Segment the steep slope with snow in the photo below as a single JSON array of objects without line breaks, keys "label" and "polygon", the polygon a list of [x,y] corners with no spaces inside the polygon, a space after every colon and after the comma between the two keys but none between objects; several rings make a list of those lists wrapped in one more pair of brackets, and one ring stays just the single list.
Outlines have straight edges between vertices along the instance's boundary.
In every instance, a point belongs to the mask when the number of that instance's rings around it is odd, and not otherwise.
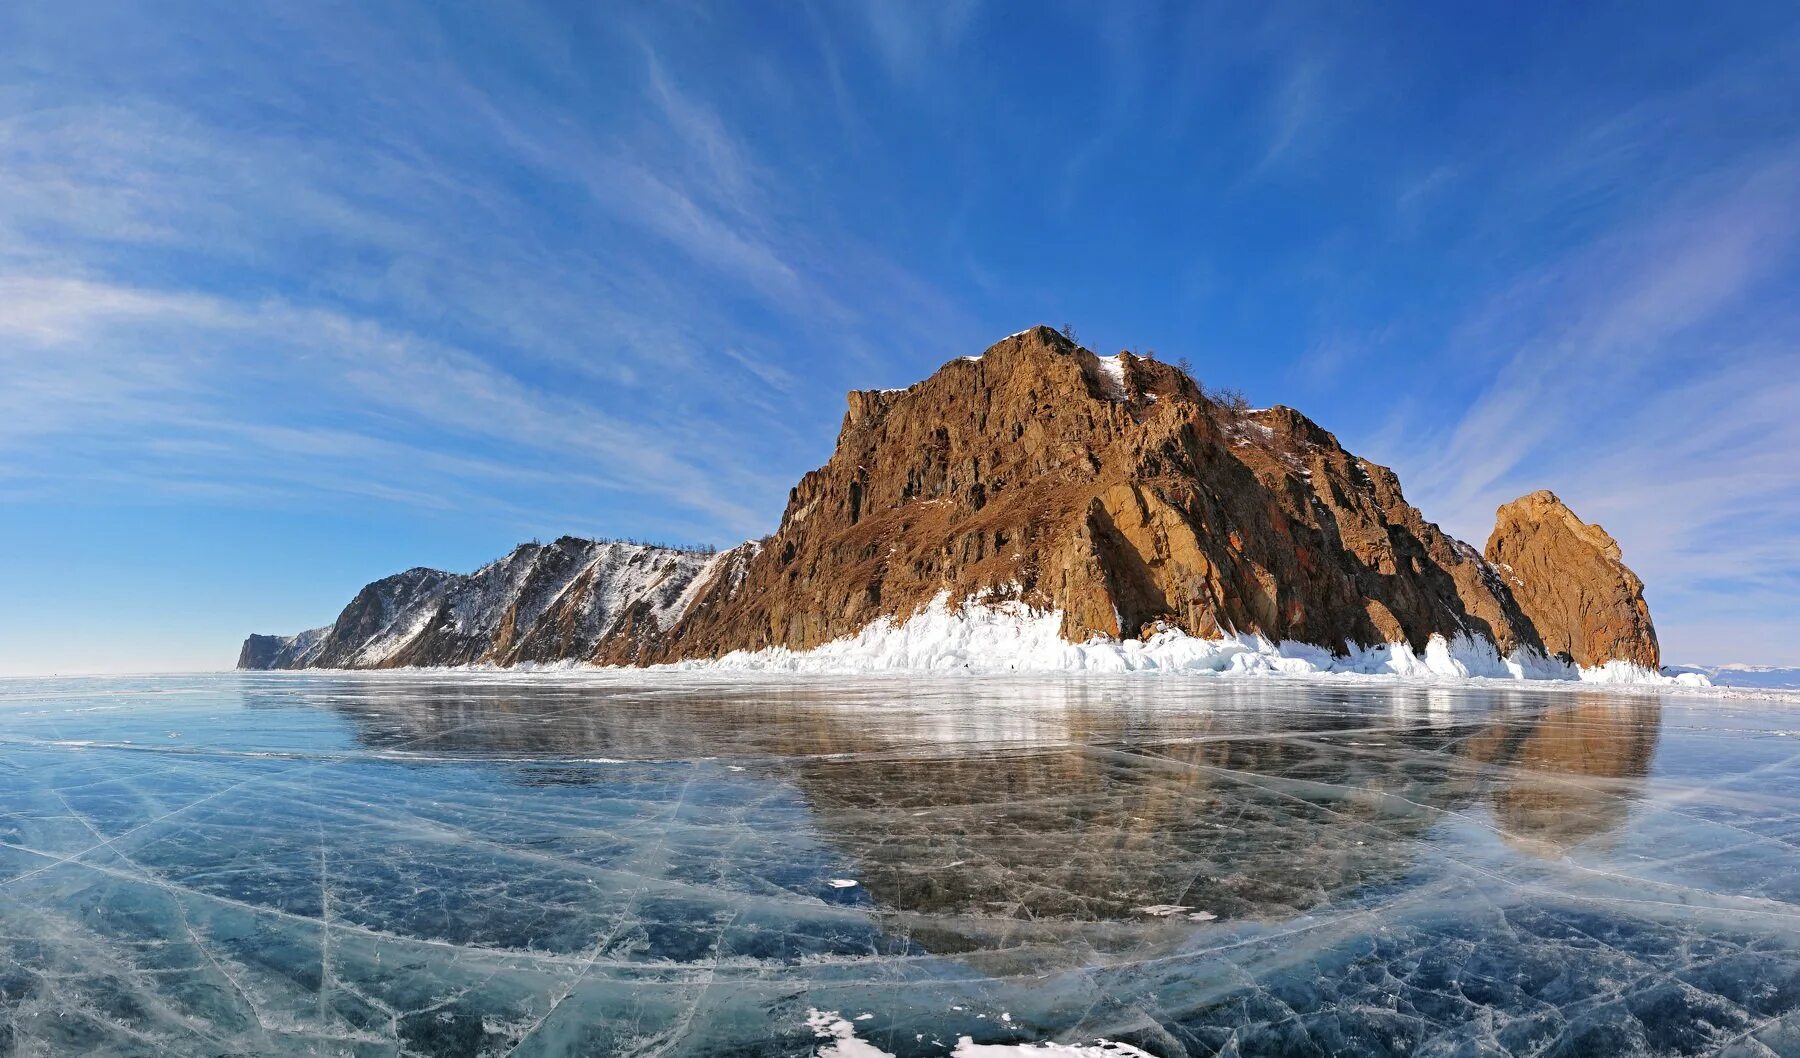
[{"label": "steep slope with snow", "polygon": [[360,591],[332,626],[290,638],[252,636],[240,657],[240,668],[375,668],[595,660],[603,653],[611,660],[632,660],[644,641],[671,625],[716,570],[738,552],[716,554],[633,543],[563,538],[549,544],[529,543],[467,576],[418,567],[375,582]]},{"label": "steep slope with snow", "polygon": [[251,634],[242,646],[236,668],[241,669],[295,669],[312,667],[332,627],[326,626],[287,636]]}]

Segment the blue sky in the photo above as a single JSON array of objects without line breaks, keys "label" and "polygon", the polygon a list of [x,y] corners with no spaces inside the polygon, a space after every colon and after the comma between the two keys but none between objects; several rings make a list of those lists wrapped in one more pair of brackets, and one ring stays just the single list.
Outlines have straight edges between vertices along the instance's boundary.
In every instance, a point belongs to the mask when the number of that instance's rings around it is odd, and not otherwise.
[{"label": "blue sky", "polygon": [[1789,4],[1382,5],[849,3],[106,5],[74,2],[0,7],[0,673],[227,667],[243,634],[325,624],[363,582],[416,563],[466,571],[531,536],[618,535],[725,544],[772,530],[793,479],[827,458],[847,389],[904,385],[1029,323],[1072,324],[1087,345],[1188,358],[1203,380],[1303,409],[1359,453],[1397,469],[1413,503],[1479,547],[1500,501],[1545,486],[1612,531],[1643,578],[1671,660],[1800,663],[1800,10]]}]

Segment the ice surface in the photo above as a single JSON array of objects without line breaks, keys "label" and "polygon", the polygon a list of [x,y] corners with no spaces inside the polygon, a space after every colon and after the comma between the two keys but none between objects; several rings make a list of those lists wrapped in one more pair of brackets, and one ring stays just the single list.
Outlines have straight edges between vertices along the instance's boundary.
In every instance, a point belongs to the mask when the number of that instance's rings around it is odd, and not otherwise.
[{"label": "ice surface", "polygon": [[22,1054],[817,1055],[1497,1055],[1800,1054],[1800,716],[1793,703],[1691,697],[1654,689],[1106,677],[835,678],[632,672],[558,675],[253,673],[187,678],[0,681],[0,1050]]}]

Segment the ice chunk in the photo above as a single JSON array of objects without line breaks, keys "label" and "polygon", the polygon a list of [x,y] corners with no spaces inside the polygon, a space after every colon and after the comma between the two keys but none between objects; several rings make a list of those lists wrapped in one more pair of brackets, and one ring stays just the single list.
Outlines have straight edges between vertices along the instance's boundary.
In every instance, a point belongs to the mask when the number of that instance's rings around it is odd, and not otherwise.
[{"label": "ice chunk", "polygon": [[816,1053],[817,1058],[895,1058],[892,1054],[858,1038],[852,1023],[841,1017],[837,1011],[824,1012],[812,1008],[808,1011],[807,1024],[814,1032],[815,1036],[830,1041],[820,1046]]}]

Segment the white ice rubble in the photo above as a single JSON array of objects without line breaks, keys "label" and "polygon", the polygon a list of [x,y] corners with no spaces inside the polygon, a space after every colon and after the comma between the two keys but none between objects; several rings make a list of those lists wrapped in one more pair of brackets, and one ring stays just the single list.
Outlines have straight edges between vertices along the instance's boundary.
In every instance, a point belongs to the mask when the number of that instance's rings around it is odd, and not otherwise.
[{"label": "white ice rubble", "polygon": [[952,1058],[1154,1058],[1148,1052],[1128,1044],[1109,1040],[1100,1040],[1090,1044],[1033,1043],[1011,1044],[975,1044],[970,1036],[962,1036],[952,1052]]},{"label": "white ice rubble", "polygon": [[1421,654],[1405,642],[1350,648],[1342,656],[1315,645],[1292,642],[1273,643],[1261,636],[1240,634],[1205,640],[1170,628],[1143,640],[1096,638],[1074,644],[1061,638],[1062,613],[1032,608],[1015,601],[983,601],[952,607],[946,595],[941,595],[905,622],[882,617],[857,633],[803,652],[780,647],[729,653],[717,659],[681,662],[658,668],[688,670],[732,670],[832,674],[901,671],[993,673],[1016,672],[1118,673],[1148,671],[1251,675],[1353,674],[1447,681],[1477,679],[1578,681],[1589,683],[1707,687],[1705,675],[1691,672],[1667,675],[1618,660],[1583,669],[1527,650],[1504,657],[1491,642],[1478,636],[1432,637]]},{"label": "white ice rubble", "polygon": [[[1109,1040],[1099,1040],[1090,1044],[1032,1043],[977,1044],[967,1035],[959,1037],[950,1058],[1151,1058],[1149,1053],[1131,1045]],[[858,1037],[853,1023],[838,1012],[813,1009],[808,1011],[807,1023],[821,1043],[815,1051],[816,1058],[895,1058],[892,1054]],[[1011,1023],[1010,1015],[1002,1015],[1004,1022]]]},{"label": "white ice rubble", "polygon": [[814,1009],[808,1011],[807,1024],[818,1038],[825,1041],[816,1051],[817,1058],[894,1058],[890,1053],[858,1038],[852,1023],[835,1011],[821,1011]]},{"label": "white ice rubble", "polygon": [[1740,688],[1788,691],[1800,689],[1800,666],[1778,666],[1732,663],[1712,666],[1690,665],[1669,666],[1667,671],[1678,674],[1692,673],[1702,676],[1716,686]]}]

